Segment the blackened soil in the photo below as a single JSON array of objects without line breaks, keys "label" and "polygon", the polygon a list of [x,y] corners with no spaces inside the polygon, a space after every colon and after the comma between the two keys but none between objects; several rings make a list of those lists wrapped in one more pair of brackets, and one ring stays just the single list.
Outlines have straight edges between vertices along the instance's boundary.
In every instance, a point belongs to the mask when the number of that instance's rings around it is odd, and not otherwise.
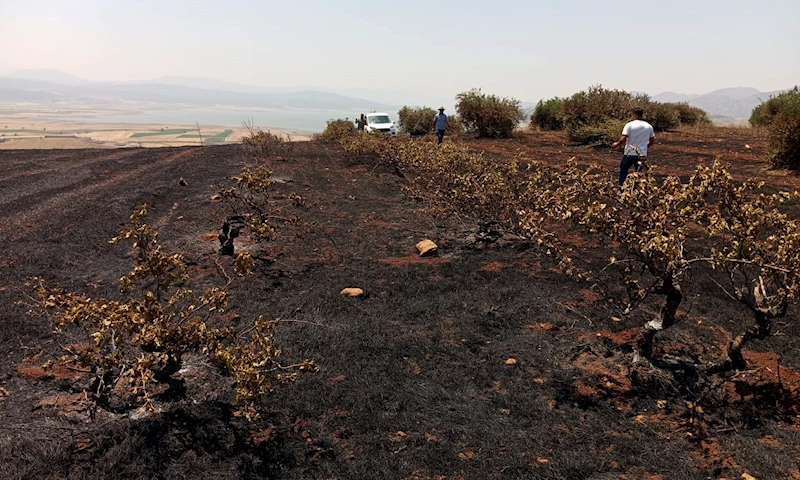
[{"label": "blackened soil", "polygon": [[[24,282],[31,277],[96,296],[120,296],[116,282],[131,264],[124,247],[108,245],[136,204],[151,203],[149,221],[158,226],[167,248],[184,253],[200,286],[225,283],[214,261],[215,234],[227,212],[224,204],[211,200],[219,185],[240,172],[243,157],[237,147],[63,151],[0,151],[0,240],[3,246],[0,276],[0,387],[0,460],[1,478],[397,478],[698,479],[727,477],[788,478],[796,474],[800,429],[791,404],[782,409],[765,406],[757,390],[744,393],[715,411],[699,413],[686,407],[686,399],[697,401],[690,388],[675,392],[658,381],[631,383],[623,343],[659,306],[648,305],[626,317],[588,286],[562,274],[546,255],[529,245],[504,241],[470,245],[464,239],[478,227],[468,219],[431,217],[404,192],[404,180],[382,167],[354,162],[328,146],[302,142],[282,161],[269,161],[278,179],[272,205],[278,219],[300,218],[280,226],[280,238],[264,247],[240,238],[240,246],[270,258],[254,276],[232,285],[232,323],[245,328],[259,315],[287,320],[277,329],[286,362],[313,358],[321,369],[268,396],[263,420],[249,425],[227,407],[231,385],[210,372],[185,375],[187,399],[160,403],[161,413],[141,416],[97,412],[80,401],[81,379],[35,375],[19,366],[37,365],[60,354],[59,342],[80,340],[54,335],[48,320],[26,315]],[[744,326],[747,316],[703,279],[687,297],[679,325],[659,342],[659,350],[707,359],[720,355],[722,342]],[[471,142],[472,146],[504,158],[523,148],[531,158],[577,154],[602,157],[549,136],[528,135],[505,142]],[[797,325],[786,324],[781,335],[753,345],[762,374],[778,368],[777,352],[786,379],[799,369]],[[758,143],[758,139],[734,137],[706,146],[689,133],[675,134],[675,168],[688,174],[694,152],[725,155],[715,144]],[[427,237],[440,244],[439,256],[420,259],[413,245]],[[608,253],[587,238],[582,260],[602,264]],[[365,289],[363,299],[339,295],[346,286]],[[768,175],[748,156],[747,172]],[[301,194],[307,206],[299,208],[288,196]],[[191,365],[191,372],[205,372],[201,362]],[[780,182],[797,183],[794,177],[780,176]],[[41,400],[71,396],[63,403]],[[787,403],[785,394],[770,401]]]}]

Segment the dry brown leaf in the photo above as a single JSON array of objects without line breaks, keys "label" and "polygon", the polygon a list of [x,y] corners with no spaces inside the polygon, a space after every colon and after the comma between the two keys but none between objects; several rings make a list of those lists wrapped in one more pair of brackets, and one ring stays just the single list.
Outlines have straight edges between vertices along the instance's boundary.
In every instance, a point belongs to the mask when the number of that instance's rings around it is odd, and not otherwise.
[{"label": "dry brown leaf", "polygon": [[402,441],[408,436],[405,432],[401,431],[397,431],[397,432],[393,434],[389,434],[389,437],[391,441],[398,442]]},{"label": "dry brown leaf", "polygon": [[462,460],[472,460],[475,456],[475,452],[472,450],[467,449],[463,452],[458,454],[458,457]]},{"label": "dry brown leaf", "polygon": [[541,457],[537,457],[537,462],[542,463],[540,464],[545,464],[550,462],[550,460],[546,458]]}]

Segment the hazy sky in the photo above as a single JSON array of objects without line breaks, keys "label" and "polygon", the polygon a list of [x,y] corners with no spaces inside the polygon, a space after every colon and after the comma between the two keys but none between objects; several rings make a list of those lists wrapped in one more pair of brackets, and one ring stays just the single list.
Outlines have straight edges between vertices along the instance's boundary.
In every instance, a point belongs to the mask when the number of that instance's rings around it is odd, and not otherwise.
[{"label": "hazy sky", "polygon": [[751,86],[764,90],[782,89],[800,83],[800,0],[612,1],[566,0],[537,1],[417,0],[381,1],[157,0],[0,0],[0,75],[19,69],[55,68],[92,80],[141,80],[167,75],[197,76],[261,86],[316,85],[331,88],[395,89],[451,99],[455,93],[474,87],[530,101],[555,95],[567,95],[593,84],[657,94],[663,91],[702,93],[722,87]]}]

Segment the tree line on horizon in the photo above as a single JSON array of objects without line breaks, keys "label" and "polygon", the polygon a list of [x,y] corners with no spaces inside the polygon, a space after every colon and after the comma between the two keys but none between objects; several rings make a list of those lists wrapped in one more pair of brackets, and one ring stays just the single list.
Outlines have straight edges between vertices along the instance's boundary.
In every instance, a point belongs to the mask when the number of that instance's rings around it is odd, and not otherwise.
[{"label": "tree line on horizon", "polygon": [[[684,102],[660,102],[652,100],[648,95],[631,93],[623,90],[609,89],[597,85],[564,98],[558,97],[540,100],[529,118],[529,129],[536,131],[564,131],[571,142],[598,147],[609,147],[620,135],[634,108],[643,108],[645,120],[658,132],[674,130],[680,127],[713,126],[706,111]],[[448,135],[468,134],[483,138],[509,138],[525,117],[520,100],[512,97],[502,97],[475,89],[456,95],[456,114],[448,118]],[[754,127],[765,127],[768,133],[768,159],[774,168],[800,169],[800,93],[796,87],[771,98],[754,109],[749,122]],[[401,131],[412,136],[431,134],[433,117],[437,113],[433,108],[404,106],[398,113]]]}]

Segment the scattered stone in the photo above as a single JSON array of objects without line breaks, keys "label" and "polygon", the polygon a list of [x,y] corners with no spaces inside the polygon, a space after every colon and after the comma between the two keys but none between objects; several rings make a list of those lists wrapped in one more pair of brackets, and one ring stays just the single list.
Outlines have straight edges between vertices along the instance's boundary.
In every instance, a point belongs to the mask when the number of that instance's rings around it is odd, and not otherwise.
[{"label": "scattered stone", "polygon": [[188,184],[184,178],[182,177],[181,177],[178,182],[180,186],[188,186]]},{"label": "scattered stone", "polygon": [[364,295],[364,290],[359,288],[346,288],[341,291],[341,295],[344,295],[352,297],[359,297]]},{"label": "scattered stone", "polygon": [[518,361],[514,358],[508,358],[505,362],[506,365],[517,365],[518,363]]},{"label": "scattered stone", "polygon": [[432,241],[428,239],[425,239],[416,244],[417,249],[420,253],[420,257],[429,256],[435,254],[438,250],[438,246]]},{"label": "scattered stone", "polygon": [[751,146],[749,144],[745,144],[745,148],[747,149],[751,149]]}]

